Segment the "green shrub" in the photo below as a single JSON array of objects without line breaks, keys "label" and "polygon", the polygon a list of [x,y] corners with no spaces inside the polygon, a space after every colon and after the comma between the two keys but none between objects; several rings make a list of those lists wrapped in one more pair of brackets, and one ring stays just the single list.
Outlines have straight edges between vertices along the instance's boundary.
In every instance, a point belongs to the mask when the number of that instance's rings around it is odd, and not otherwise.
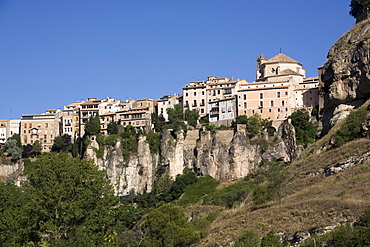
[{"label": "green shrub", "polygon": [[293,112],[289,118],[291,119],[291,122],[295,129],[296,133],[296,140],[297,144],[302,145],[306,145],[315,141],[316,136],[317,128],[310,120],[310,114],[305,110],[300,109],[300,110]]},{"label": "green shrub", "polygon": [[204,176],[199,178],[198,178],[197,182],[188,186],[184,189],[184,194],[178,199],[177,204],[181,206],[186,206],[190,204],[195,203],[202,199],[205,195],[214,191],[218,185],[220,183],[217,181],[209,175],[208,174]]},{"label": "green shrub", "polygon": [[273,234],[269,234],[266,236],[262,237],[261,242],[261,247],[279,247],[283,246],[280,242],[278,238],[274,235]]},{"label": "green shrub", "polygon": [[208,233],[209,227],[211,224],[217,217],[219,213],[217,210],[217,212],[213,212],[209,213],[206,217],[202,217],[195,220],[191,222],[191,223],[196,231],[197,230],[199,233],[201,238],[202,238],[206,237]]},{"label": "green shrub", "polygon": [[220,190],[217,190],[205,196],[203,203],[203,204],[210,205],[224,206],[228,208],[232,208],[236,203],[240,203],[244,201],[246,197],[252,193],[255,187],[255,182],[251,181],[240,181],[232,185],[226,187]]},{"label": "green shrub", "polygon": [[159,133],[155,133],[152,129],[146,136],[146,140],[149,145],[150,151],[152,153],[157,153],[159,151],[160,147],[161,134]]},{"label": "green shrub", "polygon": [[260,239],[259,235],[252,230],[246,230],[235,242],[235,247],[259,247],[261,242]]},{"label": "green shrub", "polygon": [[334,147],[339,147],[346,143],[355,139],[361,137],[362,129],[362,124],[366,119],[368,114],[368,110],[364,107],[363,107],[351,112],[347,117],[345,121],[341,126],[339,130],[334,134]]}]

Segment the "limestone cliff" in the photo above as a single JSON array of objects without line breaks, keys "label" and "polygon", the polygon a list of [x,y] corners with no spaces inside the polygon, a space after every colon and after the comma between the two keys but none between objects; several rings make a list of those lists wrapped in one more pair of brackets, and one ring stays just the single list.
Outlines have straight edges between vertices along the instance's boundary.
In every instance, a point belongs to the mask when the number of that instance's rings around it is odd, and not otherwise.
[{"label": "limestone cliff", "polygon": [[340,38],[331,48],[328,54],[328,60],[320,70],[320,107],[322,122],[322,133],[324,134],[340,120],[349,114],[350,110],[363,104],[370,97],[370,18],[357,24]]},{"label": "limestone cliff", "polygon": [[132,156],[126,161],[122,154],[121,145],[119,139],[114,147],[106,147],[104,151],[103,158],[97,158],[94,150],[99,149],[94,137],[91,138],[89,146],[86,153],[86,157],[94,160],[100,169],[105,169],[107,172],[107,177],[111,182],[117,195],[123,196],[133,192],[138,192],[151,191],[154,181],[156,168],[160,165],[164,166],[172,178],[181,173],[185,167],[192,169],[200,176],[208,174],[217,179],[238,179],[246,176],[252,171],[257,168],[262,159],[270,160],[275,159],[282,160],[286,162],[290,162],[295,158],[297,149],[295,141],[295,136],[294,128],[288,121],[281,125],[276,137],[269,139],[266,133],[252,139],[248,138],[245,131],[223,130],[208,130],[202,129],[189,131],[186,135],[181,131],[177,131],[165,130],[162,134],[160,149],[159,153],[155,154],[150,153],[149,145],[146,141],[145,136],[140,136],[138,144],[138,153],[130,155]]}]

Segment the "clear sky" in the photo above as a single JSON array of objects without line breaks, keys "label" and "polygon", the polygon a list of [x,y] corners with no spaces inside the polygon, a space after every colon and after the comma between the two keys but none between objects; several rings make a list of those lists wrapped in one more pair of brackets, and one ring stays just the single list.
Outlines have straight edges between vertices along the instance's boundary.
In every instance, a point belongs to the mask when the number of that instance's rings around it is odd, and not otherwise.
[{"label": "clear sky", "polygon": [[302,63],[308,77],[317,75],[317,68],[325,62],[328,51],[333,43],[344,33],[354,25],[355,20],[348,14],[350,0],[258,0],[252,1],[244,0],[0,0],[0,119],[11,119],[20,118],[22,114],[39,114],[48,109],[60,108],[77,100],[85,100],[89,97],[104,98],[109,96],[120,100],[149,98],[156,99],[166,94],[182,93],[182,86],[194,80],[204,80],[210,75],[239,78],[251,82],[255,81],[256,59],[261,53],[270,58],[278,54],[281,48],[283,53]]}]

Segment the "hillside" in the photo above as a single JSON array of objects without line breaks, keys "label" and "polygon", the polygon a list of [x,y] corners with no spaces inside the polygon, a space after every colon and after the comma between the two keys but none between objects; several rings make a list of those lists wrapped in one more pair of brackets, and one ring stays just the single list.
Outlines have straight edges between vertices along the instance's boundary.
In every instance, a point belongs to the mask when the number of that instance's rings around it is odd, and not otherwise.
[{"label": "hillside", "polygon": [[[320,233],[346,223],[352,223],[359,220],[359,218],[370,205],[370,161],[369,156],[370,140],[362,138],[350,142],[339,148],[321,152],[329,143],[334,133],[340,128],[340,124],[326,136],[305,150],[298,159],[290,164],[287,169],[290,177],[283,186],[283,195],[280,202],[276,200],[259,207],[252,204],[247,198],[241,206],[231,209],[224,209],[210,226],[208,236],[195,246],[227,246],[234,241],[247,229],[253,230],[262,236],[272,233],[279,236],[286,241],[297,242],[315,232]],[[196,206],[192,205],[187,208],[189,213],[209,209],[205,206],[200,205]],[[342,168],[335,169],[330,166]]]}]

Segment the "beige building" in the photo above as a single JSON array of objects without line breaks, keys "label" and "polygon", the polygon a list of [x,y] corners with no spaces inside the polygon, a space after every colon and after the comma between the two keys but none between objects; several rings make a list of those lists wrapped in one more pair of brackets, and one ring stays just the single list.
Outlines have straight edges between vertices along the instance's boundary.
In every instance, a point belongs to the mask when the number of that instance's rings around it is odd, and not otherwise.
[{"label": "beige building", "polygon": [[62,109],[61,135],[67,134],[71,136],[71,138],[77,137],[80,132],[79,120],[80,110],[80,105],[85,102],[83,101],[77,101],[75,102],[70,104],[66,106],[65,105],[63,111]]},{"label": "beige building", "polygon": [[183,87],[183,103],[184,109],[194,110],[194,109],[198,110],[201,117],[208,115],[210,110],[209,102],[224,99],[237,94],[237,88],[239,83],[245,82],[245,80],[235,80],[232,78],[218,78],[214,76],[210,76],[204,81],[197,81],[191,82]]},{"label": "beige building", "polygon": [[40,141],[42,146],[43,152],[48,152],[53,144],[53,141],[55,137],[60,135],[60,129],[61,109],[55,110],[49,110],[42,114],[32,114],[22,115],[20,123],[20,133],[22,145],[32,144],[36,141]]},{"label": "beige building", "polygon": [[[79,136],[83,136],[85,132],[84,129],[86,123],[89,119],[91,116],[95,116],[98,114],[101,116],[107,113],[113,113],[118,111],[121,110],[121,103],[119,100],[115,100],[109,97],[106,99],[105,99],[88,98],[88,100],[83,102],[79,107],[80,108],[79,115]],[[108,123],[102,123],[103,125],[102,127],[106,129],[106,127]]]},{"label": "beige building", "polygon": [[129,125],[132,125],[137,130],[143,130],[147,131],[151,129],[151,113],[152,113],[149,108],[150,107],[139,107],[128,110],[125,110],[117,112],[118,123],[124,126],[125,127]]},{"label": "beige building", "polygon": [[245,82],[238,85],[237,98],[238,115],[244,115],[251,116],[257,113],[263,118],[272,120],[275,128],[284,120],[291,115],[291,113],[297,109],[318,105],[318,77],[313,77],[305,79],[305,71],[302,67],[302,64],[283,54],[281,53],[268,60],[263,54],[257,59],[257,65],[256,82],[250,83]]}]

